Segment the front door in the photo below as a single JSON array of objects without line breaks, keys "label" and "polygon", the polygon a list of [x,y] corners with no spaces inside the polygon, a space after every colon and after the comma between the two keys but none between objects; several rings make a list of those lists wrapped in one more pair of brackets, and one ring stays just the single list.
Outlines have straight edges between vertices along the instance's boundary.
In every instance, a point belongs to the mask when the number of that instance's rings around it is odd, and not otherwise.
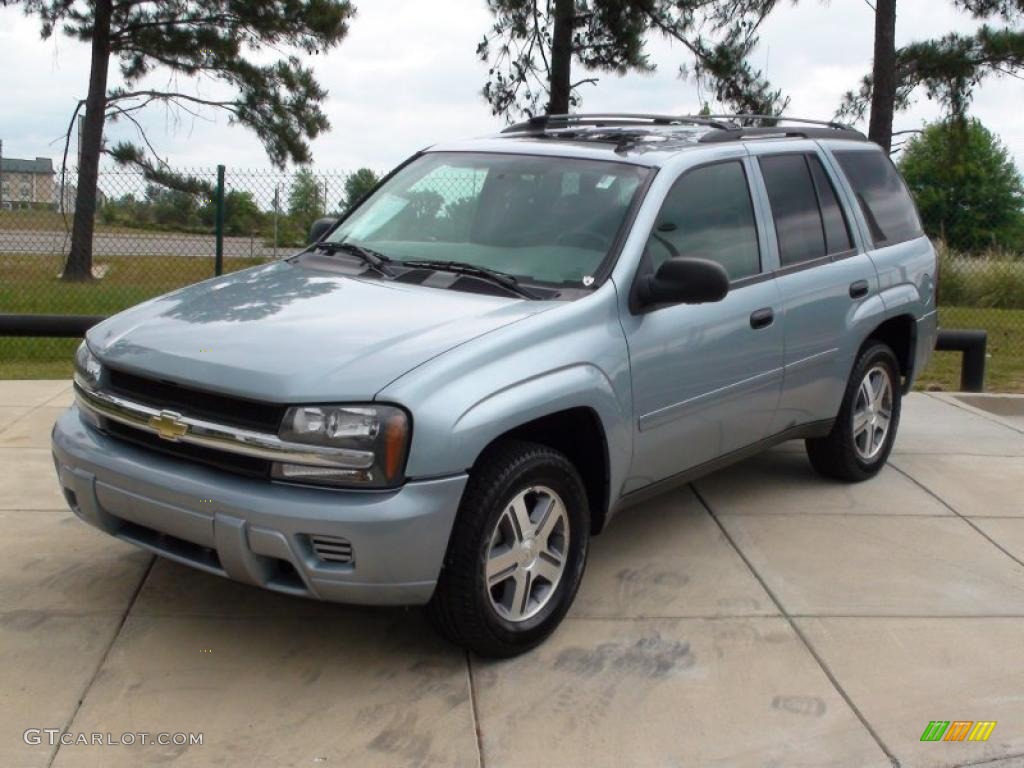
[{"label": "front door", "polygon": [[730,292],[721,302],[639,309],[623,317],[631,365],[635,424],[633,465],[624,489],[627,493],[766,438],[780,394],[783,363],[783,326],[777,286],[763,263],[764,239],[755,219],[745,158],[736,158],[685,170],[667,194],[647,242],[640,273],[650,272],[672,255],[711,259],[725,266],[731,280]]}]

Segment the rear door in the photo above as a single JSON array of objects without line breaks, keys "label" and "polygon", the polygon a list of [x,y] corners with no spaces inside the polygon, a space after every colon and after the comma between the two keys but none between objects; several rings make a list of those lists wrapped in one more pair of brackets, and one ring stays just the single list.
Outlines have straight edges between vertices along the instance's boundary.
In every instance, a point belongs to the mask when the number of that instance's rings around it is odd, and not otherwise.
[{"label": "rear door", "polygon": [[912,374],[917,373],[926,362],[934,343],[936,317],[935,294],[936,256],[933,246],[923,232],[918,214],[908,189],[888,156],[877,147],[865,142],[829,145],[828,151],[835,159],[856,202],[854,209],[860,213],[862,237],[868,245],[868,253],[878,273],[880,294],[887,316],[910,314],[918,320],[916,327],[917,359],[911,360]]},{"label": "rear door", "polygon": [[750,146],[755,157],[761,188],[771,212],[772,247],[776,249],[778,269],[775,274],[785,319],[784,379],[782,393],[771,431],[777,433],[798,425],[828,421],[836,416],[859,343],[858,327],[881,311],[877,275],[871,260],[858,245],[826,159],[813,141],[788,142],[785,151],[770,143]]},{"label": "rear door", "polygon": [[730,293],[720,302],[695,305],[683,304],[631,311],[621,319],[629,347],[637,430],[635,434],[633,467],[624,491],[635,490],[763,439],[773,416],[781,387],[783,335],[778,292],[763,254],[765,240],[751,195],[749,158],[740,156],[683,170],[665,197],[647,241],[639,274],[648,274],[673,255],[711,259],[723,265],[731,278]]}]

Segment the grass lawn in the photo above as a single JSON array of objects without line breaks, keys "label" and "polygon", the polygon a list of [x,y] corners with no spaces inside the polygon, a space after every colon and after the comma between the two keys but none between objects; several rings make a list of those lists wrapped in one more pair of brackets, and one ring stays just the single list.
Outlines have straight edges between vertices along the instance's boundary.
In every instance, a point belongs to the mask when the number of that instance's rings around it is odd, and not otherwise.
[{"label": "grass lawn", "polygon": [[[1024,393],[1024,310],[956,307],[941,307],[940,312],[940,327],[952,329],[979,329],[988,331],[986,375],[985,382],[987,391],[997,392]],[[918,378],[917,388],[950,391],[959,391],[961,352],[934,352],[930,364]]]},{"label": "grass lawn", "polygon": [[[212,260],[177,256],[107,257],[98,260],[98,264],[107,265],[109,269],[102,281],[88,284],[66,284],[55,277],[61,266],[59,257],[43,257],[31,255],[0,255],[0,313],[53,313],[109,315],[157,295],[212,276]],[[1024,310],[981,309],[943,306],[940,310],[940,326],[948,328],[976,328],[989,332],[986,384],[989,391],[1024,392]],[[71,376],[71,357],[78,342],[73,339],[0,338],[0,378],[61,378]],[[918,381],[918,388],[954,391],[959,387],[960,353],[936,352]],[[261,263],[257,260],[225,259],[225,271],[232,271]]]}]

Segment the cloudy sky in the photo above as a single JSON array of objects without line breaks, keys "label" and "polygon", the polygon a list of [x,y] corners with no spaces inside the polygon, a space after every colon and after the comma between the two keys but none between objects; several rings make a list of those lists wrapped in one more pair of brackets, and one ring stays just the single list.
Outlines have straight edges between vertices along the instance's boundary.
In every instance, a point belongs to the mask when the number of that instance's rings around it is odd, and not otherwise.
[{"label": "cloudy sky", "polygon": [[[313,144],[316,165],[344,170],[364,165],[385,171],[416,150],[436,141],[488,133],[501,127],[479,95],[487,70],[475,57],[475,47],[491,21],[481,0],[356,0],[359,11],[346,42],[329,54],[312,57],[317,76],[330,93],[324,107],[334,128]],[[790,115],[829,119],[844,91],[854,86],[870,66],[873,23],[867,0],[803,1],[798,7],[784,6],[766,23],[755,61],[791,98]],[[85,96],[88,76],[88,46],[60,36],[44,41],[39,38],[37,21],[12,8],[0,8],[0,131],[5,157],[60,156],[62,135],[76,100]],[[178,119],[159,108],[150,108],[143,120],[156,147],[175,166],[265,167],[268,163],[259,142],[245,128],[228,126],[224,116],[211,113],[206,120]],[[696,87],[677,76],[679,64],[687,61],[683,50],[662,40],[653,40],[648,49],[659,70],[651,75],[603,76],[599,85],[584,89],[585,110],[685,113],[700,109]],[[1000,135],[1024,170],[1024,82],[1011,78],[987,81],[976,93],[972,112]],[[899,0],[898,43],[972,29],[976,23],[941,0]],[[914,128],[939,112],[922,94],[912,110],[897,116],[896,129]],[[117,126],[107,133],[113,139],[130,132]],[[168,76],[153,76],[153,84],[165,85]],[[204,84],[199,92],[208,96],[216,91]]]}]

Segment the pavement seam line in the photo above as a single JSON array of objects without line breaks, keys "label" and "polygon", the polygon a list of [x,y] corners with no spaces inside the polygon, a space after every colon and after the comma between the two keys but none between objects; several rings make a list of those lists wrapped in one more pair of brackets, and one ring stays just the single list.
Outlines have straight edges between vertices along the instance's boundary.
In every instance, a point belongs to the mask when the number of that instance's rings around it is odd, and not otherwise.
[{"label": "pavement seam line", "polygon": [[1020,434],[1024,434],[1024,429],[1019,428],[1002,420],[996,415],[975,406],[971,406],[966,403],[959,402],[955,396],[950,396],[949,399],[938,397],[930,393],[924,393],[932,399],[943,404],[950,405],[972,415],[976,416],[991,423],[1004,427]]},{"label": "pavement seam line", "polygon": [[775,594],[724,526],[705,499],[691,482],[690,488],[723,535],[760,585],[810,654],[831,684],[879,747],[894,768],[899,768],[901,764],[850,697],[831,670]]},{"label": "pavement seam line", "polygon": [[814,517],[822,519],[844,517],[875,518],[879,517],[890,518],[947,519],[951,517],[951,514],[911,513],[887,513],[883,512],[877,513],[851,512],[788,512],[765,512],[728,512],[720,513],[720,517],[756,517],[764,519],[791,517]]},{"label": "pavement seam line", "polygon": [[990,758],[983,758],[980,760],[956,764],[955,768],[983,768],[988,765],[996,768],[1000,765],[1005,765],[1004,761],[1024,758],[1024,753],[1016,753],[1014,754]]},{"label": "pavement seam line", "polygon": [[704,621],[727,620],[741,620],[765,618],[777,618],[781,616],[776,612],[771,613],[706,614],[642,615],[609,615],[605,616],[597,615],[569,615],[565,617],[565,621],[603,621],[624,622],[689,620]]},{"label": "pavement seam line", "polygon": [[[45,407],[45,402],[34,406],[10,406],[13,407],[27,407],[30,409],[20,416],[16,418],[2,429],[0,429],[0,438],[1,440],[4,434],[30,416],[36,411],[44,407]],[[17,449],[23,448],[25,446],[3,446],[6,447]],[[53,399],[61,395],[55,395]]]},{"label": "pavement seam line", "polygon": [[[152,570],[156,560],[155,554],[147,566],[123,613],[114,633],[97,664],[93,672],[85,686],[73,711],[63,727],[62,732],[69,732],[87,696],[114,646],[121,634],[127,618],[135,604]],[[58,738],[58,743],[47,764],[47,768],[52,768],[59,754],[62,743]]]},{"label": "pavement seam line", "polygon": [[954,622],[972,622],[978,620],[988,621],[1005,618],[1009,621],[1018,622],[1024,617],[1023,613],[790,613],[795,618],[869,618],[883,622],[889,621],[895,618],[902,622],[933,622],[937,620],[943,622],[947,620]]},{"label": "pavement seam line", "polygon": [[67,390],[62,391],[45,402],[43,405],[47,407],[62,407],[64,403],[60,403],[53,405],[53,402],[58,398],[64,396],[66,392],[70,390],[73,392],[73,380],[69,381]]},{"label": "pavement seam line", "polygon": [[889,463],[888,465],[904,476],[948,509],[957,517],[968,525],[1001,552],[1019,565],[1024,566],[1024,562],[1005,548],[977,525],[968,517],[958,511],[955,507],[904,470],[894,464]]},{"label": "pavement seam line", "polygon": [[[992,614],[933,614],[819,613],[791,613],[787,615],[794,619],[873,619],[928,620],[943,619],[961,620],[984,619],[1000,619],[1017,620],[1024,619],[1024,613]],[[610,616],[587,616],[571,615],[566,617],[565,621],[635,622],[642,621],[733,621],[772,618],[781,618],[782,614],[777,613],[745,614],[686,614],[664,615]]]},{"label": "pavement seam line", "polygon": [[468,649],[465,653],[467,676],[469,691],[472,723],[477,746],[478,758],[478,768],[485,768],[480,722],[477,710],[477,705],[474,680],[472,672],[472,660]]}]

